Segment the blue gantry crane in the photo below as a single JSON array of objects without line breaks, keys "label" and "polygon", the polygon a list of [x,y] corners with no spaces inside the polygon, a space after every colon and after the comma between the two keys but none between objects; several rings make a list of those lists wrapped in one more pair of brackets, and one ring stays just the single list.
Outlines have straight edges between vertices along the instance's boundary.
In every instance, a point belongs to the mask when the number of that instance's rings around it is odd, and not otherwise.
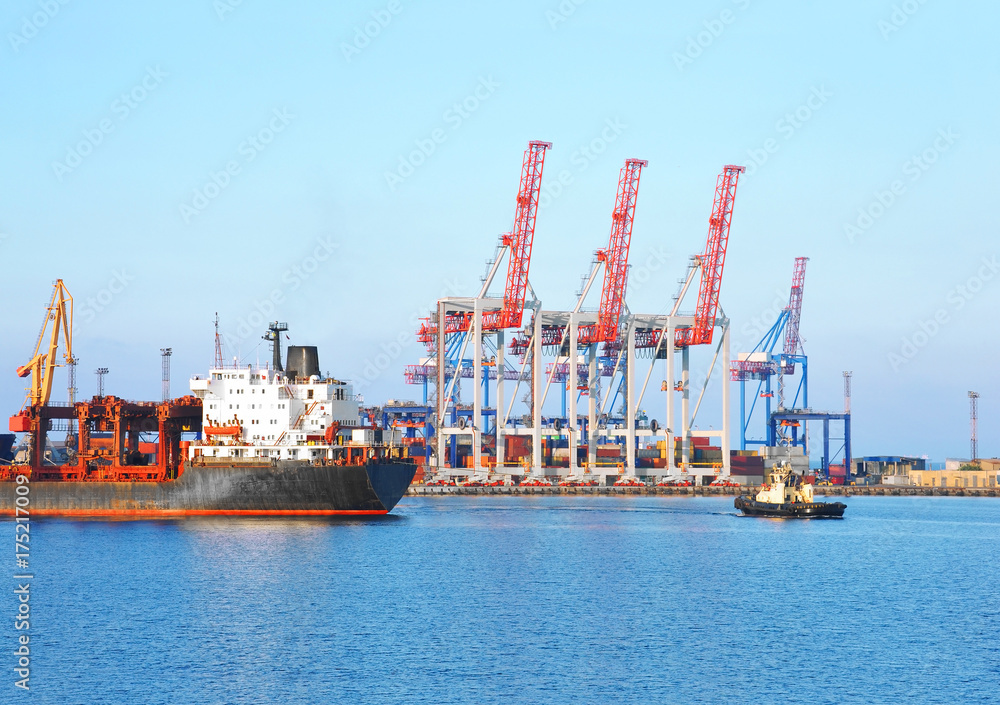
[{"label": "blue gantry crane", "polygon": [[[788,305],[783,309],[775,322],[750,353],[738,353],[738,359],[731,363],[731,380],[740,382],[741,436],[741,450],[747,450],[750,445],[773,445],[777,444],[776,433],[789,436],[789,445],[806,445],[806,433],[799,436],[793,420],[782,420],[779,428],[772,424],[772,405],[777,393],[777,411],[808,409],[808,362],[799,332],[807,257],[797,257],[795,263]],[[759,403],[763,406],[765,438],[751,438],[749,428]],[[757,382],[757,388],[747,408],[747,383]],[[790,385],[786,379],[796,375],[798,365],[800,370],[797,383]],[[795,389],[790,404],[786,403],[789,388],[794,385]],[[775,351],[779,341],[783,341],[780,352]],[[771,381],[776,377],[776,385]]]}]

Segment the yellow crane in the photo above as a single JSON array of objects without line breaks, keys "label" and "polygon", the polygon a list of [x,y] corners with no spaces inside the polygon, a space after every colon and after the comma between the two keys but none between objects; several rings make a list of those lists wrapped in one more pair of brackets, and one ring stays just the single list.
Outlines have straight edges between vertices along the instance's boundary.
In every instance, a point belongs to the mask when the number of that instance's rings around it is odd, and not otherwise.
[{"label": "yellow crane", "polygon": [[[64,358],[67,365],[72,362],[73,299],[61,278],[55,282],[51,301],[47,309],[46,316],[36,344],[33,356],[28,363],[18,368],[17,375],[22,378],[31,375],[32,383],[23,408],[47,405],[50,398],[55,367],[61,366],[56,362],[60,331],[65,344]],[[50,324],[52,329],[48,337],[47,348],[43,347]]]}]

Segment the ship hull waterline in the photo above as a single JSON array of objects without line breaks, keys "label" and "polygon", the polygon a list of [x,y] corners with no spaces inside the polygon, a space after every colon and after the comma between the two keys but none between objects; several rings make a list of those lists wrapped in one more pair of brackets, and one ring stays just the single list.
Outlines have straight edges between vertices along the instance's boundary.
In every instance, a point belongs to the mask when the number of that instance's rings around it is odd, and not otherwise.
[{"label": "ship hull waterline", "polygon": [[804,519],[821,518],[842,518],[847,505],[840,502],[811,502],[807,503],[793,502],[780,504],[765,502],[760,502],[755,499],[744,496],[739,496],[734,501],[734,507],[742,512],[746,516],[781,518],[800,518]]},{"label": "ship hull waterline", "polygon": [[[186,464],[178,480],[162,482],[65,481],[34,481],[28,483],[27,506],[23,508],[32,516],[157,518],[196,516],[371,516],[388,514],[408,488],[416,470],[415,463],[373,459],[365,465],[315,465],[305,461],[280,461],[273,463],[234,463]],[[13,516],[16,511],[14,483],[9,481],[10,489],[0,496],[0,516]]]}]

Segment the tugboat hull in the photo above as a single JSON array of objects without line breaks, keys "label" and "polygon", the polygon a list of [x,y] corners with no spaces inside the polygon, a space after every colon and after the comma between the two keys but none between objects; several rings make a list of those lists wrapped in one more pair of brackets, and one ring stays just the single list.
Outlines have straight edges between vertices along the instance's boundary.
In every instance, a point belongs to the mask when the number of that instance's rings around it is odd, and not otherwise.
[{"label": "tugboat hull", "polygon": [[735,499],[734,506],[746,516],[757,516],[781,518],[842,518],[846,507],[845,503],[837,502],[828,503],[822,502],[811,502],[807,503],[793,502],[782,504],[758,501],[750,497],[740,496]]}]

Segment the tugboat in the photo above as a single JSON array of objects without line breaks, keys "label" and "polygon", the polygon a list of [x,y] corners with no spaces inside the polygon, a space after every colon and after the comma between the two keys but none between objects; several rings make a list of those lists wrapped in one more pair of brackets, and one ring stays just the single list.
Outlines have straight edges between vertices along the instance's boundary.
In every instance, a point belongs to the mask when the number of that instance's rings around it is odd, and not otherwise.
[{"label": "tugboat", "polygon": [[756,497],[738,496],[733,505],[747,516],[760,516],[782,518],[842,518],[846,508],[845,504],[840,502],[826,503],[813,501],[813,485],[802,482],[801,476],[793,474],[790,463],[784,462],[775,466],[770,474],[770,483],[763,485]]}]

